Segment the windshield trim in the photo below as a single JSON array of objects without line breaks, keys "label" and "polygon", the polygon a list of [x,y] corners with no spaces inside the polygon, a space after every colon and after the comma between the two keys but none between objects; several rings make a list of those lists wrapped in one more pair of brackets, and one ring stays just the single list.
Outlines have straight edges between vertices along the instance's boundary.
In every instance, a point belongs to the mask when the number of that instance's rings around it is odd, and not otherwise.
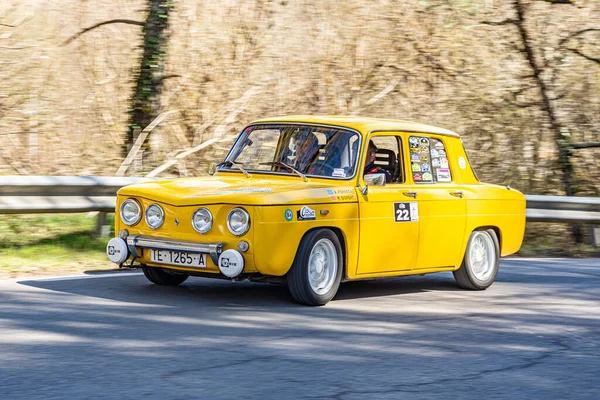
[{"label": "windshield trim", "polygon": [[[362,144],[363,136],[359,130],[343,126],[324,124],[300,122],[292,122],[288,121],[284,122],[271,121],[269,122],[261,122],[253,123],[244,127],[229,150],[223,161],[226,161],[231,156],[238,145],[241,139],[244,135],[244,131],[250,127],[265,125],[299,125],[308,126],[340,129],[356,133],[358,136],[359,143],[357,148],[359,153],[356,158],[354,167],[354,172],[352,176],[343,178],[339,177],[331,177],[319,175],[305,174],[308,178],[328,179],[330,180],[345,181],[353,179],[357,177],[358,168],[362,153]],[[261,174],[285,176],[297,176],[293,174],[260,170],[248,169],[246,170],[255,174]],[[241,171],[233,169],[226,169],[221,166],[216,170],[220,172],[232,172],[241,173]]]}]

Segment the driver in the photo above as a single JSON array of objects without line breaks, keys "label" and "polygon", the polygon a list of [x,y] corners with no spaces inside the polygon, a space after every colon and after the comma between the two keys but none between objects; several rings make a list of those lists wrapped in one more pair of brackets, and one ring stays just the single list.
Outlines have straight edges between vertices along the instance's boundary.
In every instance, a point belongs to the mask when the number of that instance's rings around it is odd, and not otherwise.
[{"label": "driver", "polygon": [[296,158],[295,167],[299,172],[307,173],[310,166],[318,156],[319,147],[318,138],[314,133],[306,131],[300,131],[296,137],[294,143]]},{"label": "driver", "polygon": [[364,171],[364,175],[380,173],[385,174],[386,183],[390,183],[392,181],[392,177],[390,173],[386,170],[376,165],[375,164],[377,149],[376,145],[371,140],[368,145],[367,154],[366,165]]}]

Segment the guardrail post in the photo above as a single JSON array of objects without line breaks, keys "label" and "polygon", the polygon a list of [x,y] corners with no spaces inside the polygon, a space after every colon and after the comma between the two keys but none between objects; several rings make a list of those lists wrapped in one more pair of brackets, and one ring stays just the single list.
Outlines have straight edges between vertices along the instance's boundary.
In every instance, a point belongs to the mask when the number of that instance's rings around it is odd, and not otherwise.
[{"label": "guardrail post", "polygon": [[592,244],[596,247],[600,247],[600,227],[592,227]]},{"label": "guardrail post", "polygon": [[110,226],[106,224],[106,219],[107,213],[105,212],[99,212],[97,216],[95,233],[96,237],[108,237],[110,232]]}]

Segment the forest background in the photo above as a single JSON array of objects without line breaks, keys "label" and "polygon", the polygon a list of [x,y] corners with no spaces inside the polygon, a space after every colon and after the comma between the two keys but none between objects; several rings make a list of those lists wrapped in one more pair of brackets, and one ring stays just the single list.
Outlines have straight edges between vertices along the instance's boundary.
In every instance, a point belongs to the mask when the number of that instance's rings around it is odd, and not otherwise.
[{"label": "forest background", "polygon": [[[600,196],[600,1],[596,0],[302,0],[210,0],[0,0],[0,174],[43,175],[120,175],[172,177],[205,175],[208,163],[221,160],[241,127],[254,119],[285,114],[338,114],[412,120],[448,128],[461,134],[474,168],[482,181],[515,187],[527,194]],[[585,233],[564,235],[572,229],[561,224],[528,224],[528,239],[543,246],[552,241],[555,253],[585,241]]]}]

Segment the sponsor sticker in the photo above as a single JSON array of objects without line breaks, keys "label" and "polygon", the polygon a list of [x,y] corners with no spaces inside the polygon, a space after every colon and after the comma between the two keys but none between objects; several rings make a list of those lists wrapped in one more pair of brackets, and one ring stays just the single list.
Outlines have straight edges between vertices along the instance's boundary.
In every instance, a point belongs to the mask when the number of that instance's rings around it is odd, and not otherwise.
[{"label": "sponsor sticker", "polygon": [[330,200],[345,201],[351,201],[355,200],[355,192],[351,189],[327,189],[326,191],[327,195],[332,199]]},{"label": "sponsor sticker", "polygon": [[443,168],[449,168],[448,162],[447,158],[440,158],[440,167]]},{"label": "sponsor sticker", "polygon": [[419,163],[412,163],[412,171],[421,171],[421,168]]},{"label": "sponsor sticker", "polygon": [[413,179],[415,182],[420,181],[424,180],[423,179],[421,174],[417,173],[415,174],[413,174]]},{"label": "sponsor sticker", "polygon": [[439,156],[439,152],[435,149],[432,149],[431,152],[431,156],[433,157],[437,157]]},{"label": "sponsor sticker", "polygon": [[242,193],[268,193],[272,192],[272,189],[268,188],[245,188],[243,189],[235,189],[222,191],[214,192],[216,194],[223,194]]},{"label": "sponsor sticker", "polygon": [[284,218],[285,216],[286,221],[292,221],[293,217],[293,213],[291,209],[286,209],[284,213]]},{"label": "sponsor sticker", "polygon": [[421,138],[420,140],[420,144],[423,146],[429,146],[429,139],[425,138]]},{"label": "sponsor sticker", "polygon": [[435,148],[440,149],[444,149],[444,145],[443,144],[441,141],[437,141],[435,145]]},{"label": "sponsor sticker", "polygon": [[466,167],[466,162],[465,158],[461,156],[458,161],[459,163],[459,165],[461,169],[465,169]]},{"label": "sponsor sticker", "polygon": [[421,169],[422,167],[422,171],[430,171],[430,167],[427,163],[423,163]]},{"label": "sponsor sticker", "polygon": [[433,159],[432,160],[432,166],[434,167],[438,167],[440,166],[440,162],[439,159],[435,158]]},{"label": "sponsor sticker", "polygon": [[417,162],[421,160],[421,158],[418,154],[414,153],[412,153],[411,156],[411,161],[417,161]]},{"label": "sponsor sticker", "polygon": [[315,220],[316,218],[316,211],[306,206],[304,206],[299,210],[297,212],[297,218],[299,221],[304,220]]},{"label": "sponsor sticker", "polygon": [[[409,143],[412,145],[409,147],[418,147],[418,146],[419,141],[417,137],[410,137],[409,139]],[[413,146],[413,145],[417,145],[417,146]]]},{"label": "sponsor sticker", "polygon": [[438,169],[436,172],[438,182],[451,182],[451,178],[450,171],[449,169]]},{"label": "sponsor sticker", "polygon": [[446,152],[442,149],[438,151],[438,153],[440,157],[444,157],[446,156]]},{"label": "sponsor sticker", "polygon": [[423,181],[432,181],[432,177],[433,178],[431,173],[427,172],[425,173],[424,173],[422,177],[423,179]]},{"label": "sponsor sticker", "polygon": [[395,222],[405,222],[418,221],[418,203],[414,202],[403,202],[399,203],[394,203],[394,212]]},{"label": "sponsor sticker", "polygon": [[342,168],[334,168],[332,175],[334,177],[346,177],[346,173],[344,169]]}]

